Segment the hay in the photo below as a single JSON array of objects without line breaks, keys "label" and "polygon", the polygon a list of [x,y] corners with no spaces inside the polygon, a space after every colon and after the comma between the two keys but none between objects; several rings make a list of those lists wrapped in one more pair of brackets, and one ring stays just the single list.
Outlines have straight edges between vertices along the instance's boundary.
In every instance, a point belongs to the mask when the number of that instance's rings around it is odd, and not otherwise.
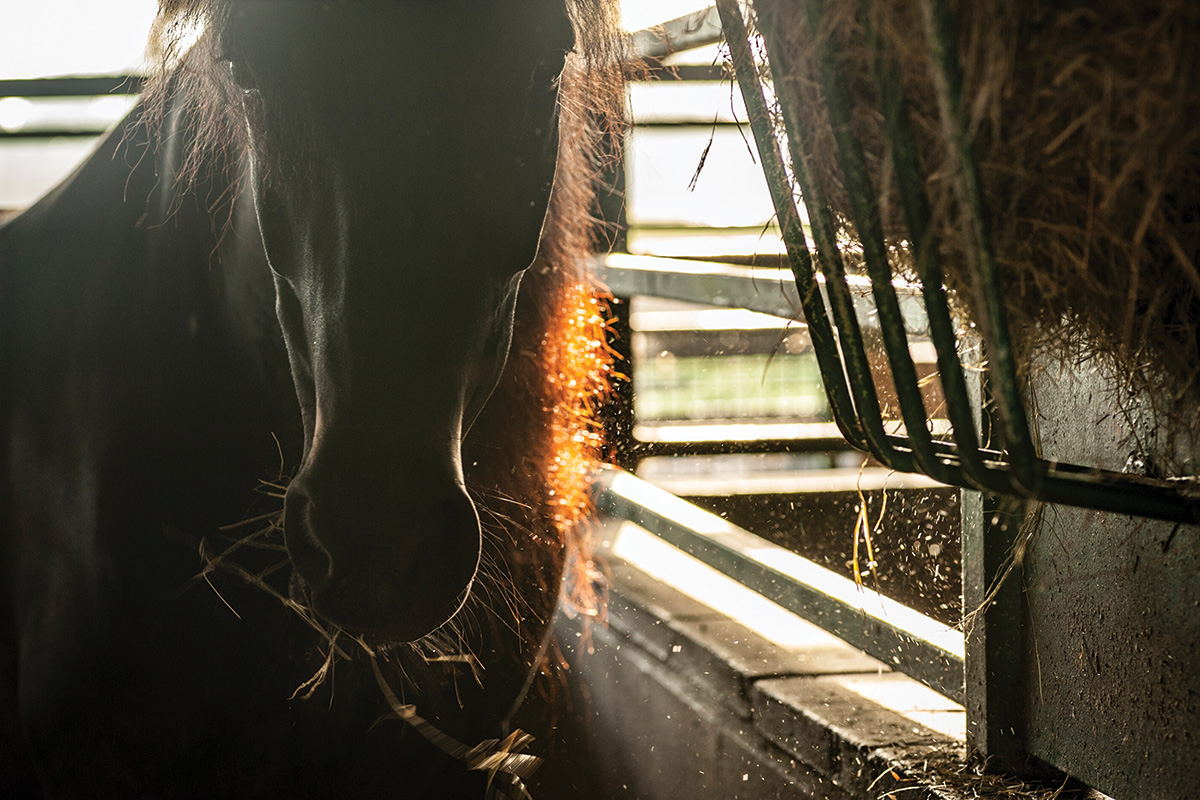
[{"label": "hay", "polygon": [[875,779],[868,791],[871,797],[885,798],[926,797],[941,800],[966,800],[970,798],[987,798],[991,800],[1095,800],[1106,797],[1076,780],[1050,769],[1034,764],[1010,765],[1011,771],[996,771],[978,758],[972,757],[960,746],[914,747],[896,757]]},{"label": "hay", "polygon": [[[1039,355],[1080,360],[1095,357],[1113,369],[1130,395],[1153,391],[1169,407],[1178,398],[1200,399],[1200,126],[1200,5],[1190,0],[1112,0],[1062,3],[1039,0],[951,1],[964,73],[963,96],[1013,337],[1022,364]],[[822,3],[827,19],[816,40],[829,37],[853,96],[853,131],[862,142],[890,244],[907,238],[895,185],[890,175],[890,156],[862,20],[869,18],[909,100],[918,153],[949,285],[974,317],[982,305],[965,270],[964,244],[953,184],[957,180],[941,130],[919,4],[910,0]],[[775,86],[782,103],[797,103],[809,146],[809,171],[838,216],[842,236],[856,238],[813,55],[816,49],[800,0],[757,0],[758,18],[778,31],[793,70]]]}]

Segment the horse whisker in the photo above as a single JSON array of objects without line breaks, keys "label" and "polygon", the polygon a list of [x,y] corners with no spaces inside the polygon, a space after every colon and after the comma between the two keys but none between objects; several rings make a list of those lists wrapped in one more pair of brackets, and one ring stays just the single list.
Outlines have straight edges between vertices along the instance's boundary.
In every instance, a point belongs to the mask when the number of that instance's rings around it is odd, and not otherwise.
[{"label": "horse whisker", "polygon": [[224,532],[232,530],[251,524],[263,521],[281,515],[282,511],[276,510],[262,514],[234,523],[219,527],[218,530]]}]

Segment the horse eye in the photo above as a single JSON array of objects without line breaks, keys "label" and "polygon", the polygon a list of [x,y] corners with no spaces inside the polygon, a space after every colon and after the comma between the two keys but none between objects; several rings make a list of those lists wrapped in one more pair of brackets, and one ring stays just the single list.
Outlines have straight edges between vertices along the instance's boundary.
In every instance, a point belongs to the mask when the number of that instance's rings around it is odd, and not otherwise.
[{"label": "horse eye", "polygon": [[540,67],[541,69],[557,78],[564,70],[569,51],[565,50],[557,50],[542,60]]},{"label": "horse eye", "polygon": [[253,72],[245,62],[237,59],[226,59],[226,63],[234,81],[242,90],[247,95],[258,92],[259,87]]},{"label": "horse eye", "polygon": [[534,88],[540,88],[551,84],[558,79],[564,69],[568,52],[564,50],[559,50],[551,53],[538,62],[531,76],[531,83]]}]

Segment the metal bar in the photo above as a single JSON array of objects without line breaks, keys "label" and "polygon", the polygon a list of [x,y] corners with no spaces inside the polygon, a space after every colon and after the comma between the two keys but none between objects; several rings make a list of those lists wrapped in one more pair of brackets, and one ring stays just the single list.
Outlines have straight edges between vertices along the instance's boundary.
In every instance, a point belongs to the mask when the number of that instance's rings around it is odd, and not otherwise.
[{"label": "metal bar", "polygon": [[[862,434],[861,441],[847,437],[856,448],[865,445],[885,464],[902,471],[918,470],[950,484],[1102,510],[1188,522],[1200,520],[1200,492],[1181,482],[1152,481],[1128,475],[1044,462],[1036,456],[1019,388],[983,208],[978,176],[960,110],[960,79],[948,11],[943,0],[923,0],[931,45],[940,68],[936,82],[944,126],[960,161],[962,204],[969,210],[964,223],[984,289],[991,374],[998,385],[1007,454],[965,446],[977,440],[973,420],[965,419],[964,392],[953,376],[961,370],[947,340],[953,334],[936,263],[928,254],[936,252],[927,228],[928,203],[924,201],[909,130],[892,131],[894,142],[901,144],[901,177],[911,184],[905,195],[907,224],[924,251],[924,268],[934,270],[923,283],[930,323],[938,327],[939,362],[947,367],[949,398],[955,401],[956,436],[964,446],[933,440],[924,426],[925,415],[895,302],[891,297],[891,273],[883,253],[881,229],[869,201],[874,195],[862,165],[861,151],[850,131],[847,90],[825,64],[834,61],[825,39],[818,59],[843,173],[852,202],[876,298],[876,306],[906,425],[906,437],[881,435],[873,382],[861,373],[861,340],[854,315],[848,312],[840,258],[822,258],[833,314],[837,320],[844,372],[821,371],[831,402],[848,393],[854,398],[855,419],[844,418],[845,410],[835,406],[835,421]],[[790,186],[780,160],[742,15],[733,0],[717,2],[767,178],[781,221],[795,214]],[[784,122],[796,177],[808,208],[819,253],[837,253],[829,213],[805,167],[806,147],[801,126],[793,124],[796,111],[784,103]],[[806,242],[785,239],[801,297],[816,295]],[[893,83],[886,111],[894,122],[905,116]],[[821,30],[821,13],[809,3],[810,27]],[[818,356],[832,338],[812,338]],[[815,308],[805,307],[806,321],[816,331]],[[768,61],[773,57],[769,24],[766,28]],[[876,63],[877,75],[887,67]]]},{"label": "metal bar", "polygon": [[[866,373],[866,381],[870,381],[869,366],[845,358],[846,348],[840,361],[836,356],[836,338],[825,312],[824,300],[816,285],[814,268],[774,133],[749,45],[741,8],[734,0],[719,0],[717,4],[759,154],[800,296],[834,419],[849,442],[860,448],[868,449],[885,465],[900,469],[910,465],[903,454],[889,446],[878,430],[863,422],[862,392],[852,400],[851,392],[861,374],[854,374],[855,368]],[[846,311],[844,299],[835,292],[830,294],[836,311],[842,315]],[[847,370],[852,372],[847,386]],[[849,327],[858,332],[852,321]]]},{"label": "metal bar", "polygon": [[740,127],[742,123],[725,120],[710,120],[705,121],[699,120],[657,120],[635,121],[635,126],[639,129],[653,129],[658,130],[665,129],[702,131],[706,133],[714,129],[725,130]]},{"label": "metal bar", "polygon": [[1034,469],[1041,474],[1034,481],[1037,499],[1046,502],[1165,520],[1200,524],[1200,486],[1190,481],[1161,481],[1134,475],[1094,469],[1066,464],[1050,464],[1039,459],[1034,463]]},{"label": "metal bar", "polygon": [[[815,184],[808,180],[803,155],[806,149],[801,127],[792,125],[796,138],[789,137],[793,158],[793,169],[809,211],[830,298],[830,305],[837,323],[844,371],[834,376],[822,371],[836,420],[845,427],[851,424],[834,400],[845,394],[853,396],[854,428],[870,451],[883,464],[897,470],[935,472],[945,480],[947,471],[930,453],[930,437],[918,417],[925,417],[915,378],[910,385],[916,392],[920,414],[912,413],[912,396],[909,392],[907,426],[918,428],[927,452],[920,455],[935,466],[919,464],[911,438],[898,440],[884,433],[882,414],[853,306],[827,206],[814,194]],[[761,83],[747,43],[748,37],[742,15],[732,0],[719,0],[718,4],[735,68],[768,181],[780,220],[797,213],[769,119]],[[785,239],[800,293],[804,296],[817,295],[810,265],[806,242]],[[889,332],[884,324],[885,343],[890,339],[889,358],[899,358],[899,349],[912,371],[902,333]],[[888,302],[886,288],[874,287],[879,311],[879,297],[887,308],[884,317],[899,316],[894,298]],[[884,271],[876,270],[876,282],[891,283],[882,277]],[[822,356],[820,341],[814,338],[814,349]],[[860,449],[863,444],[848,436],[849,441]],[[809,312],[810,327],[814,324]]]},{"label": "metal bar", "polygon": [[1001,491],[1011,490],[1011,481],[1004,471],[987,469],[979,450],[980,432],[976,430],[973,407],[958,349],[956,333],[950,315],[939,253],[928,226],[931,212],[920,171],[915,141],[905,100],[900,90],[898,74],[884,59],[881,45],[877,43],[873,67],[880,94],[886,129],[892,149],[898,188],[909,234],[909,243],[922,287],[932,341],[936,349],[940,381],[946,398],[946,414],[952,425],[966,483],[974,488]]},{"label": "metal bar", "polygon": [[0,97],[14,96],[19,97],[81,97],[114,94],[132,95],[141,93],[146,77],[137,75],[119,75],[115,76],[20,79],[0,80]]},{"label": "metal bar", "polygon": [[[852,214],[875,297],[882,339],[917,469],[945,483],[957,483],[958,475],[954,466],[937,458],[927,426],[928,418],[914,365],[910,355],[897,299],[893,289],[882,226],[875,200],[877,195],[869,180],[861,145],[852,132],[850,93],[835,63],[829,39],[821,39],[817,60],[819,77],[826,97],[838,158],[852,206]],[[759,29],[766,39],[768,58],[774,76],[791,74],[790,65],[778,66],[785,58],[774,29],[765,19],[758,19]],[[800,190],[807,200],[828,214],[827,205],[817,193],[819,185],[806,178]],[[841,258],[822,260],[833,286],[841,286]],[[811,29],[822,30],[824,25],[823,14],[816,3],[807,3],[806,8]],[[794,121],[795,108],[784,118],[789,142],[803,135],[803,127]],[[801,167],[794,167],[795,174],[808,173],[794,149],[793,162],[800,162]],[[831,241],[825,249],[836,247],[836,241]],[[826,230],[825,236],[832,240],[832,233]],[[848,369],[852,380],[856,373]],[[839,332],[844,328],[839,318]]]},{"label": "metal bar", "polygon": [[[718,440],[703,440],[698,442],[648,441],[639,439],[631,449],[638,460],[652,457],[669,456],[699,456],[733,454],[773,453],[821,453],[848,449],[843,436],[835,429],[834,436],[829,438],[798,439]],[[624,468],[631,468],[630,459],[624,458],[619,463]],[[834,423],[829,423],[831,428],[835,428]]]},{"label": "metal bar", "polygon": [[[1023,561],[1014,550],[1021,523],[1012,512],[1014,503],[1000,496],[962,490],[960,498],[962,563],[961,578],[965,641],[964,678],[968,748],[980,754],[993,770],[1010,767],[1023,756],[1025,704],[1013,699],[1022,697],[1024,666],[1024,611]],[[972,417],[972,430],[990,422],[985,372],[976,372],[966,386]]]},{"label": "metal bar", "polygon": [[723,82],[730,77],[722,64],[703,65],[699,64],[682,64],[669,66],[653,65],[647,66],[645,74],[639,79],[670,83],[675,82]]},{"label": "metal bar", "polygon": [[[764,237],[768,235],[777,235],[779,231],[773,226],[761,225],[691,225],[684,223],[654,223],[640,222],[633,227],[639,236],[677,235],[684,236],[691,234],[743,236]],[[753,254],[721,252],[717,251],[696,260],[735,264],[746,266],[785,268],[787,264],[786,255],[781,253],[763,252]],[[641,124],[634,122],[635,127]]]},{"label": "metal bar", "polygon": [[[146,78],[138,75],[118,75],[112,76],[19,79],[0,80],[0,97],[47,98],[76,98],[109,95],[135,95],[142,91]],[[108,127],[80,127],[74,128],[52,127],[34,127],[17,130],[0,130],[0,141],[33,139],[70,138],[85,138],[102,136],[108,131]]]},{"label": "metal bar", "polygon": [[1020,528],[1020,515],[1004,509],[996,499],[978,492],[964,491],[962,495],[962,575],[964,612],[969,615],[966,627],[965,672],[968,746],[992,762],[990,768],[1019,765],[1023,758],[1024,727],[1023,686],[1024,665],[1023,622],[1024,600],[1021,559],[1014,557],[1014,547]]},{"label": "metal bar", "polygon": [[597,510],[638,525],[799,616],[819,626],[861,650],[960,703],[964,701],[962,634],[955,630],[754,535],[629,474],[605,466],[596,473]]},{"label": "metal bar", "polygon": [[[902,322],[897,298],[891,282],[892,277],[882,223],[876,201],[878,195],[869,178],[861,145],[852,128],[850,92],[842,75],[836,70],[830,39],[822,39],[818,70],[826,94],[838,157],[851,202],[852,214],[876,301],[883,341],[908,436],[912,443],[915,461],[922,472],[944,483],[958,484],[962,479],[956,465],[942,460],[936,456],[928,427],[929,421]],[[817,4],[807,3],[811,24],[817,31],[823,28],[824,20]]]},{"label": "metal bar", "polygon": [[740,443],[752,446],[797,443],[817,443],[830,445],[838,449],[846,444],[833,422],[775,422],[765,423],[735,420],[730,421],[678,422],[641,422],[636,427],[636,435],[642,442],[664,445],[723,445]]},{"label": "metal bar", "polygon": [[[618,296],[647,295],[735,308],[743,308],[794,320],[800,299],[790,272],[786,270],[619,254],[598,257],[593,266],[597,276]],[[1186,481],[1166,482],[1064,464],[1044,465],[1039,498],[1051,502],[1178,521],[1196,522],[1200,504],[1200,487]],[[976,460],[992,491],[1012,494],[1004,452],[978,447],[967,452]],[[899,284],[901,306],[908,333],[918,336],[927,331],[934,317],[927,317],[914,287]],[[966,469],[963,449],[946,442],[933,442],[936,457]],[[879,324],[867,299],[857,300],[856,315],[866,324]],[[888,434],[889,446],[901,451],[909,446],[906,438]]]},{"label": "metal bar", "polygon": [[[593,262],[593,273],[617,296],[647,295],[731,308],[740,308],[772,315],[785,320],[803,321],[802,304],[792,272],[788,269],[748,266],[718,262],[613,253],[600,255]],[[918,289],[898,281],[901,309],[906,329],[912,336],[925,336],[929,327]],[[858,296],[854,312],[863,328],[878,327],[878,319],[865,295],[871,287],[868,279],[851,277],[850,282]]]},{"label": "metal bar", "polygon": [[79,129],[75,128],[70,129],[58,128],[36,128],[27,130],[9,131],[0,130],[0,140],[27,139],[74,138],[98,137],[104,135],[108,129],[104,128]]},{"label": "metal bar", "polygon": [[[800,301],[793,274],[785,269],[749,267],[724,263],[621,254],[608,254],[599,257],[592,263],[595,274],[615,295],[623,297],[642,295],[674,299],[733,308],[743,308],[795,321]],[[906,330],[913,336],[924,336],[928,329],[928,320],[915,287],[896,281]],[[866,298],[869,280],[849,275],[848,280],[857,292],[855,313],[862,327],[878,326],[878,318],[873,312],[874,306]],[[952,445],[934,442],[940,457],[950,461],[959,458]],[[980,450],[980,454],[994,462],[1002,461],[1004,455],[998,451]],[[906,439],[888,434],[892,447],[907,448]]]},{"label": "metal bar", "polygon": [[980,186],[980,180],[961,100],[962,79],[957,50],[956,35],[947,3],[943,0],[921,0],[920,6],[928,44],[936,68],[932,74],[945,141],[957,162],[957,185],[963,209],[962,224],[965,240],[975,245],[964,248],[968,261],[979,281],[979,290],[985,311],[979,320],[989,352],[989,365],[1014,478],[1029,494],[1036,495],[1045,471],[1036,465],[1036,450],[1025,414],[1024,403],[1016,378],[1015,360],[1002,298],[1004,294],[998,277]]},{"label": "metal bar", "polygon": [[632,34],[632,50],[635,56],[650,59],[660,59],[674,53],[720,42],[724,36],[715,8],[710,7]]}]

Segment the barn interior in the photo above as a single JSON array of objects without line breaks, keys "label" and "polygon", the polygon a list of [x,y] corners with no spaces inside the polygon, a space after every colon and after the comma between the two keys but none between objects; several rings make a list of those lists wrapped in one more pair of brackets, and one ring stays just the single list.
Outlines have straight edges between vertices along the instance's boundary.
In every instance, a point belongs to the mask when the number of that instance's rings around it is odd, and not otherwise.
[{"label": "barn interior", "polygon": [[[1190,747],[1200,726],[1200,484],[1196,484],[1197,328],[1200,141],[1192,128],[1200,99],[1194,11],[1182,2],[1080,4],[1071,19],[1050,18],[1043,2],[967,4],[929,0],[852,4],[797,0],[627,0],[625,20],[636,65],[628,87],[629,127],[603,177],[594,280],[610,295],[608,333],[620,375],[600,413],[607,461],[594,466],[592,538],[603,606],[558,613],[554,708],[531,700],[518,719],[543,765],[527,781],[533,798],[1022,798],[1087,800],[1192,797],[1200,772]],[[0,220],[19,211],[67,173],[136,102],[154,1],[26,4],[0,12]],[[1163,108],[1083,111],[1028,132],[1005,127],[1010,105],[1055,104],[1051,89],[1083,93],[1113,87],[1088,72],[1108,51],[1137,62],[1157,53]],[[1175,153],[1158,186],[1148,166],[1103,190],[1062,169],[1096,170],[1089,150],[1067,154],[1075,138],[1122,124],[1137,148]],[[1121,264],[1105,267],[1090,228],[1081,245],[1028,196],[1057,175],[1102,210],[1068,209],[1112,230],[1127,221],[1136,245],[1097,245]],[[1049,48],[1047,30],[1099,44],[1063,55],[1066,65],[1025,70],[1021,47]],[[1017,52],[989,110],[978,87],[995,53]],[[991,161],[1017,135],[1053,164]],[[1039,280],[1055,232],[1072,267]],[[888,38],[888,13],[920,34],[903,48]],[[1115,307],[1092,311],[1095,283],[1117,286]],[[990,15],[1001,20],[993,44],[977,36]],[[1143,269],[1141,285],[1102,270]],[[1004,216],[1046,222],[1005,229]]]}]

